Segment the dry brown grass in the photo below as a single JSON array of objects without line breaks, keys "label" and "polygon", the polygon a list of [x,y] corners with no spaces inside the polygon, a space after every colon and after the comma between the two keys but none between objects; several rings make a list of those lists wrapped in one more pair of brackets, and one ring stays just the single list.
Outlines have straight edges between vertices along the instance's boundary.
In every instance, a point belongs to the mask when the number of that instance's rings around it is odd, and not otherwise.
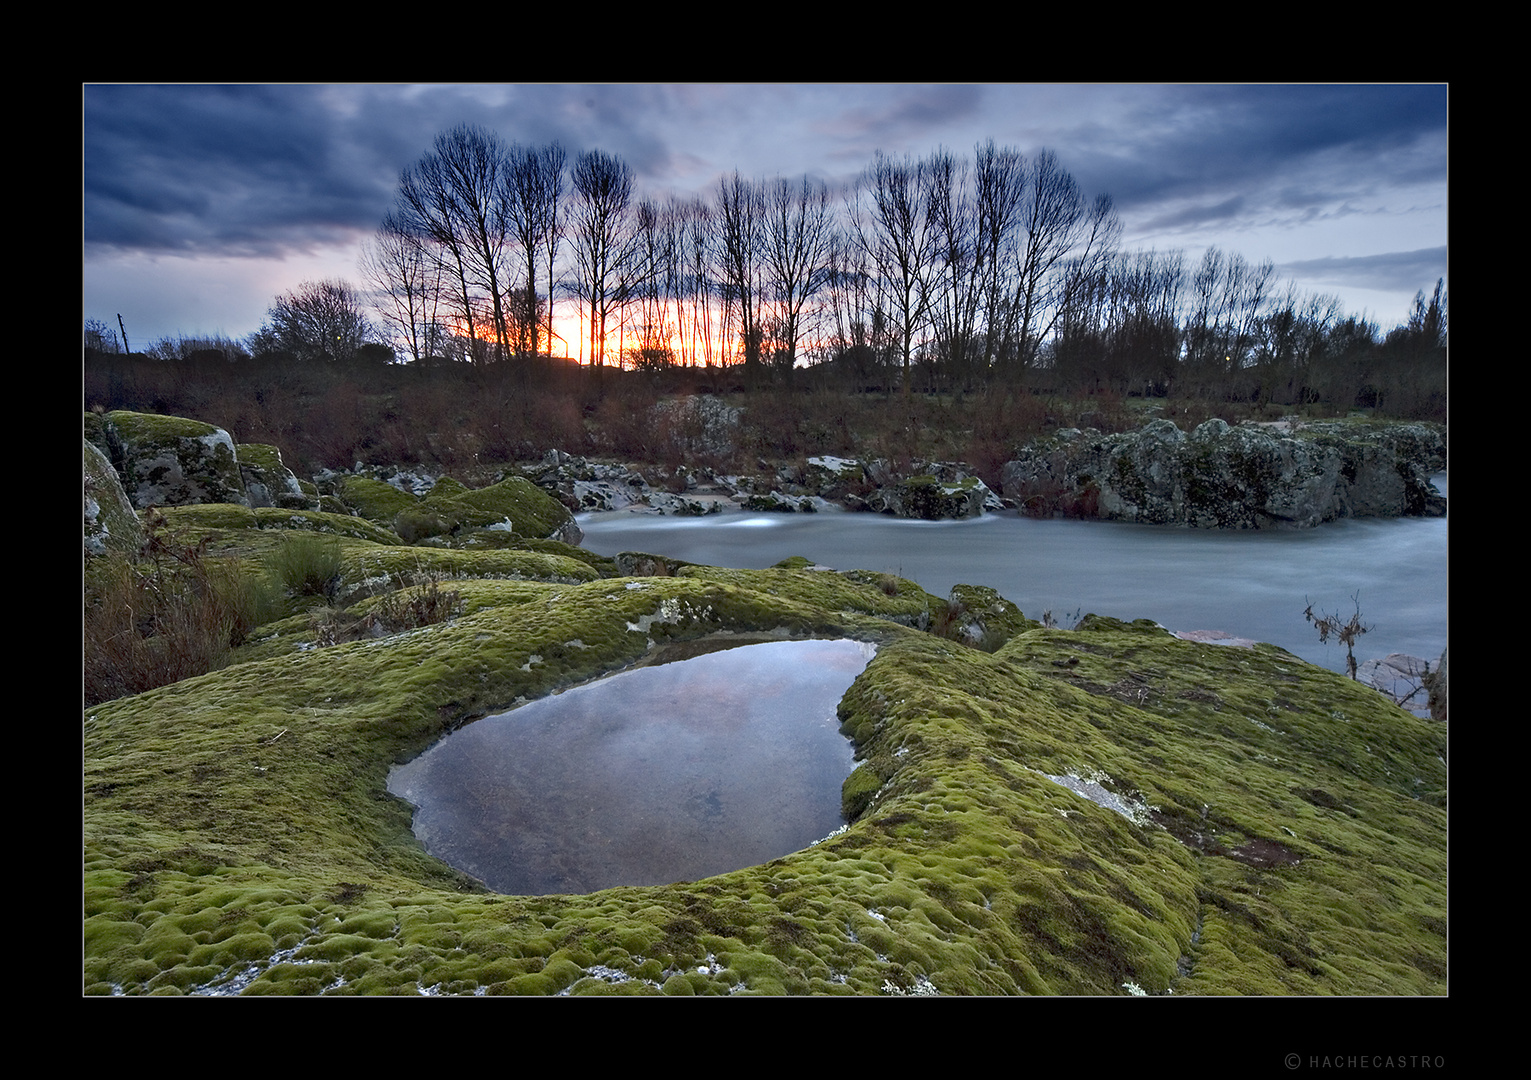
[{"label": "dry brown grass", "polygon": [[229,651],[273,611],[276,603],[273,587],[232,560],[208,558],[203,547],[182,544],[167,536],[161,519],[151,511],[148,517],[148,538],[137,558],[106,557],[92,560],[86,571],[83,619],[83,688],[86,707],[212,671],[226,664]]}]

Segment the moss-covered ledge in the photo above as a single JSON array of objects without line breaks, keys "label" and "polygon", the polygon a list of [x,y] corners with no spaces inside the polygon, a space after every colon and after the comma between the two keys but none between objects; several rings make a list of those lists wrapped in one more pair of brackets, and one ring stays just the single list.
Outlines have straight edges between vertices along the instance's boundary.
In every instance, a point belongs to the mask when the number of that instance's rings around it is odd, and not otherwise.
[{"label": "moss-covered ledge", "polygon": [[[991,655],[902,625],[917,597],[913,585],[806,570],[686,571],[684,577],[464,584],[465,615],[395,636],[270,657],[91,709],[84,718],[84,988],[93,993],[1089,993],[1435,993],[1445,992],[1444,737],[1372,693],[1268,646],[1252,651],[1201,646],[1104,620],[1089,632],[1022,631]],[[553,897],[493,896],[424,853],[409,831],[409,808],[386,794],[386,773],[462,721],[629,664],[663,642],[766,630],[780,636],[857,636],[882,648],[841,704],[844,729],[860,743],[859,817],[842,833],[784,859],[693,883]],[[1138,809],[1132,817],[1080,796],[1050,777],[1081,777]]]}]

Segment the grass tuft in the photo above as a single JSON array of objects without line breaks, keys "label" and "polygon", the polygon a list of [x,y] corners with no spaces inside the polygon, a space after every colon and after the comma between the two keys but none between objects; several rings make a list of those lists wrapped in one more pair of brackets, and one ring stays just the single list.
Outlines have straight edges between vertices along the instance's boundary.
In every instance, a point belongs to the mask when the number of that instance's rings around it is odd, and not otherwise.
[{"label": "grass tuft", "polygon": [[285,535],[273,555],[273,570],[286,587],[298,596],[318,596],[333,597],[341,573],[343,558],[338,538],[298,532]]}]

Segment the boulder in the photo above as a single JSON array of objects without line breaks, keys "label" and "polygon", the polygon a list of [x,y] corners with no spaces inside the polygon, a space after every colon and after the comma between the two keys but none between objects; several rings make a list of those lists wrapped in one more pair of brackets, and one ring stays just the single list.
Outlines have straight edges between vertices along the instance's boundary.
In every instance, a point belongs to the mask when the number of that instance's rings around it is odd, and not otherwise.
[{"label": "boulder", "polygon": [[227,431],[209,424],[185,418],[121,411],[108,413],[100,423],[109,456],[134,507],[189,505],[203,503],[229,503],[248,506],[235,445]]},{"label": "boulder", "polygon": [[947,606],[948,636],[972,647],[992,653],[1018,634],[1039,625],[1026,619],[1019,608],[991,587],[957,584],[951,589]]},{"label": "boulder", "polygon": [[862,464],[864,477],[877,488],[865,497],[847,498],[847,502],[859,508],[912,519],[931,520],[958,519],[980,516],[985,510],[1004,509],[1001,500],[983,481],[970,474],[965,464],[948,462],[913,462],[903,467],[884,459],[871,459]]},{"label": "boulder", "polygon": [[86,555],[103,555],[111,552],[130,554],[137,551],[144,539],[143,527],[112,465],[100,448],[85,439],[83,446],[83,542]]},{"label": "boulder", "polygon": [[566,507],[523,476],[515,475],[487,487],[469,491],[453,497],[450,502],[495,514],[507,529],[528,537],[550,539],[577,545],[583,538],[583,533]]},{"label": "boulder", "polygon": [[582,512],[616,510],[625,508],[647,496],[650,488],[643,476],[629,466],[594,462],[552,448],[537,463],[522,465],[522,471],[533,483],[565,504]]},{"label": "boulder", "polygon": [[734,495],[735,501],[739,502],[743,509],[753,512],[780,512],[813,513],[840,509],[827,500],[817,495],[794,495],[774,489],[762,493]]},{"label": "boulder", "polygon": [[1374,429],[1327,425],[1288,434],[1257,423],[1232,426],[1214,418],[1187,434],[1167,419],[1154,421],[1137,431],[1111,435],[1069,428],[1030,444],[1001,470],[1004,495],[1034,513],[1210,528],[1308,527],[1343,516],[1441,516],[1446,502],[1428,479],[1437,464],[1444,464],[1444,434],[1430,425],[1416,424]]},{"label": "boulder", "polygon": [[266,444],[239,444],[235,449],[245,493],[252,508],[317,509],[318,496],[305,491],[295,474],[284,465],[278,447]]},{"label": "boulder", "polygon": [[656,491],[650,493],[647,500],[649,505],[663,515],[676,516],[705,516],[722,512],[723,503],[716,500],[704,500],[689,498],[673,493]]},{"label": "boulder", "polygon": [[867,500],[868,508],[907,518],[925,520],[962,519],[981,516],[992,493],[977,477],[968,477],[958,480],[944,480],[932,475],[918,475],[903,479],[893,486],[881,488]]},{"label": "boulder", "polygon": [[1433,676],[1430,663],[1422,658],[1400,653],[1392,653],[1381,659],[1370,659],[1360,664],[1357,670],[1356,680],[1372,687],[1407,710],[1419,716],[1429,716],[1431,712],[1429,689]]}]

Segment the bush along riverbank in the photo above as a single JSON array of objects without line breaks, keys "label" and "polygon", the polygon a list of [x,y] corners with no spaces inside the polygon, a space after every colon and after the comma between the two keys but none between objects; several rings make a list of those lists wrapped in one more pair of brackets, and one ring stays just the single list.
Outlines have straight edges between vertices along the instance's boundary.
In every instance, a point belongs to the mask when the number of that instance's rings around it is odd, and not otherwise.
[{"label": "bush along riverbank", "polygon": [[[1446,732],[1359,685],[1268,645],[1234,649],[1179,640],[1154,625],[1088,617],[1073,630],[1044,628],[988,589],[960,587],[942,598],[894,575],[818,569],[805,557],[765,570],[722,570],[635,552],[604,560],[554,537],[568,513],[517,491],[435,484],[423,493],[350,484],[350,494],[297,490],[314,508],[204,502],[134,513],[118,472],[91,455],[87,493],[101,510],[87,526],[87,577],[149,534],[265,583],[269,603],[214,671],[90,705],[83,713],[83,988],[90,994],[1441,994],[1446,992]],[[847,828],[787,857],[695,882],[542,897],[500,896],[427,854],[410,831],[411,808],[386,793],[387,772],[465,722],[633,664],[665,644],[847,636],[880,645],[837,711],[859,761],[842,789]]]}]

